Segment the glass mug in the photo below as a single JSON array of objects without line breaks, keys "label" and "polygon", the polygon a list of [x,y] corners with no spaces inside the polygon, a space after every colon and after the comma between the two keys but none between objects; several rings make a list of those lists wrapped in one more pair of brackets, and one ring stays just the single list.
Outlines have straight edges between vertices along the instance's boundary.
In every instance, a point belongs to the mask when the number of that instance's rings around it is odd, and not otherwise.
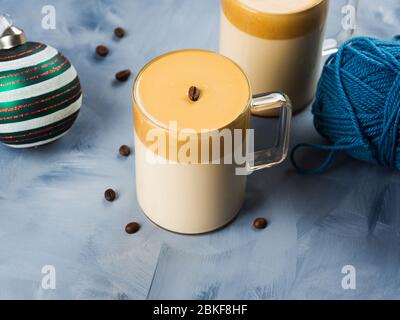
[{"label": "glass mug", "polygon": [[[322,55],[335,54],[338,46],[353,35],[355,21],[349,21],[349,25],[337,34],[335,38],[324,40],[324,34],[329,4],[329,0],[221,0],[220,49],[220,53],[230,58],[240,65],[248,76],[255,93],[267,92],[277,90],[282,90],[288,94],[293,104],[294,112],[303,109],[311,102],[314,97],[318,80]],[[351,19],[355,17],[358,4],[358,0],[349,0],[347,9]],[[269,115],[275,115],[272,111]]]},{"label": "glass mug", "polygon": [[[138,75],[134,83],[133,94],[136,182],[137,201],[147,217],[157,225],[170,231],[186,234],[198,234],[213,231],[229,223],[238,213],[244,201],[247,174],[257,170],[271,167],[281,163],[287,157],[292,110],[290,102],[285,94],[278,92],[264,94],[253,97],[247,76],[236,63],[217,53],[201,50],[181,50],[165,54],[149,62]],[[277,144],[270,149],[255,152],[249,151],[249,138],[250,118],[251,114],[262,116],[267,110],[279,110],[280,116]],[[232,161],[232,156],[238,149],[244,157],[244,162]],[[223,143],[214,145],[213,138],[222,136]],[[188,143],[195,140],[194,148],[187,152]],[[196,87],[197,96],[190,92],[189,87]]]}]

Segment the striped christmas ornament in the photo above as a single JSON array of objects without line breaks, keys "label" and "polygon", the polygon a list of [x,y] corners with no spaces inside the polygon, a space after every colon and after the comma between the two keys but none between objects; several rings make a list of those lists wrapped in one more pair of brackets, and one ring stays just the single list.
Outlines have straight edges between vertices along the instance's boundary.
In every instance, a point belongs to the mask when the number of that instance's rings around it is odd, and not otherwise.
[{"label": "striped christmas ornament", "polygon": [[78,116],[82,100],[81,88],[77,72],[70,62],[57,50],[47,45],[34,42],[27,42],[12,48],[0,51],[0,141],[10,147],[19,148],[34,147],[54,141],[67,133]]}]

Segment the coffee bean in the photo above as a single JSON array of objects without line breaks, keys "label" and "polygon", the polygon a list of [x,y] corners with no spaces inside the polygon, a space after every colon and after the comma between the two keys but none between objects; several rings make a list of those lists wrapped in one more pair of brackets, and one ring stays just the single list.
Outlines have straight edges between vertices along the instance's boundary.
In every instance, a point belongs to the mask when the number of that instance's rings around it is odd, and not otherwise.
[{"label": "coffee bean", "polygon": [[106,46],[102,45],[100,45],[96,47],[96,52],[99,56],[104,57],[108,55],[109,51],[109,50]]},{"label": "coffee bean", "polygon": [[107,189],[104,194],[105,199],[110,202],[113,202],[116,198],[116,192],[112,189]]},{"label": "coffee bean", "polygon": [[128,157],[129,156],[131,152],[130,148],[126,145],[122,145],[119,149],[119,151],[120,155],[124,157]]},{"label": "coffee bean", "polygon": [[258,218],[256,219],[255,219],[253,224],[256,229],[265,229],[267,227],[268,223],[268,221],[264,218]]},{"label": "coffee bean", "polygon": [[200,91],[197,87],[193,86],[192,85],[189,89],[188,94],[189,99],[192,101],[198,101],[198,100],[200,96]]},{"label": "coffee bean", "polygon": [[116,72],[115,78],[119,81],[125,81],[130,77],[131,73],[131,71],[127,69],[125,70],[123,70],[117,73]]},{"label": "coffee bean", "polygon": [[123,28],[119,27],[117,27],[114,31],[115,36],[119,38],[123,38],[125,35],[125,30]]},{"label": "coffee bean", "polygon": [[135,222],[130,222],[132,223],[127,224],[125,228],[126,233],[131,234],[133,234],[139,231],[140,227],[141,227],[139,223]]}]

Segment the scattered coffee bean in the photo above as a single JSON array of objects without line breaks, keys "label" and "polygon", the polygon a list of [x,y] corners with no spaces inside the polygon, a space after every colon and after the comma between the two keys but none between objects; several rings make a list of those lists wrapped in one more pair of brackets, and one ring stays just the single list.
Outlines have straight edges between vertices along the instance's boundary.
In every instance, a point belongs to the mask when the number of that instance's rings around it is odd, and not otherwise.
[{"label": "scattered coffee bean", "polygon": [[125,35],[125,30],[123,28],[119,27],[117,27],[114,31],[115,36],[119,38],[123,38]]},{"label": "scattered coffee bean", "polygon": [[128,157],[129,156],[131,152],[130,148],[126,145],[122,145],[119,149],[119,151],[120,155],[124,157]]},{"label": "scattered coffee bean", "polygon": [[200,96],[200,91],[197,87],[193,86],[192,85],[189,89],[188,94],[189,99],[192,101],[198,101],[198,100]]},{"label": "scattered coffee bean", "polygon": [[268,221],[266,219],[262,218],[259,218],[255,219],[253,224],[256,229],[265,229],[267,227],[268,223]]},{"label": "scattered coffee bean", "polygon": [[116,72],[115,78],[119,81],[125,81],[130,77],[131,73],[131,71],[127,69],[125,70],[123,70],[117,73]]},{"label": "scattered coffee bean", "polygon": [[131,234],[133,234],[139,231],[140,227],[140,224],[139,224],[135,222],[130,222],[132,223],[127,224],[125,228],[126,233]]},{"label": "scattered coffee bean", "polygon": [[116,194],[114,190],[112,189],[107,189],[104,194],[104,196],[107,201],[112,202],[116,199]]},{"label": "scattered coffee bean", "polygon": [[109,51],[109,50],[106,46],[102,45],[100,45],[96,47],[96,52],[99,56],[104,57],[108,55]]}]

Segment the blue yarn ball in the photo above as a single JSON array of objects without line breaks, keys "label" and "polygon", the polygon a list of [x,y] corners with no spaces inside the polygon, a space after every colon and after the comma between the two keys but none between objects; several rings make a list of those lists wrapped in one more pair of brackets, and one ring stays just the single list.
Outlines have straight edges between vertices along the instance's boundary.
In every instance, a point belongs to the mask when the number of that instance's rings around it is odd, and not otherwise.
[{"label": "blue yarn ball", "polygon": [[[323,69],[312,111],[316,130],[330,141],[332,145],[328,146],[304,144],[297,146],[292,152],[292,160],[296,168],[305,173],[316,173],[325,171],[330,164],[336,151],[342,150],[352,157],[364,161],[386,167],[400,169],[400,146],[399,142],[400,104],[400,45],[397,37],[392,41],[385,41],[364,37],[352,38],[339,48],[338,52],[328,59]],[[326,161],[320,168],[308,170],[299,167],[294,159],[294,153],[297,149],[305,146],[331,151]]]}]

